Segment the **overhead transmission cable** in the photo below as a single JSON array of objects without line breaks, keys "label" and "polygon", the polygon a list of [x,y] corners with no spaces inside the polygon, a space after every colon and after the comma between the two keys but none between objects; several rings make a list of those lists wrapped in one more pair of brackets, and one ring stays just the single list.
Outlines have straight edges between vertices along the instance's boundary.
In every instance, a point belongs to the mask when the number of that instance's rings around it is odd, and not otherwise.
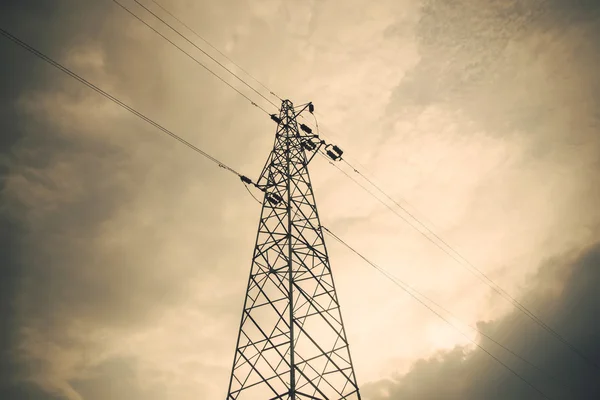
[{"label": "overhead transmission cable", "polygon": [[572,344],[555,330],[549,326],[519,301],[512,296],[486,274],[469,261],[417,217],[389,195],[352,165],[346,161],[345,162],[350,168],[405,213],[420,226],[424,228],[425,232],[414,224],[374,193],[356,180],[334,163],[330,163],[374,198],[395,214],[460,265],[464,267],[479,280],[490,287],[494,291],[539,326],[565,345],[572,351],[585,361],[595,368],[600,369],[599,365],[588,357],[580,350]]},{"label": "overhead transmission cable", "polygon": [[250,98],[245,94],[228,82],[223,78],[212,70],[201,61],[194,57],[172,41],[142,19],[125,6],[116,0],[112,0],[116,4],[145,25],[150,29],[159,35],[165,40],[175,47],[218,79],[247,100],[254,106],[258,108],[267,115],[271,115],[263,107],[259,105]]},{"label": "overhead transmission cable", "polygon": [[65,73],[109,100],[143,120],[184,145],[198,153],[210,161],[216,164],[220,167],[240,177],[243,176],[234,169],[181,137],[120,100],[92,83],[48,56],[21,40],[4,29],[0,27],[0,34],[44,61]]},{"label": "overhead transmission cable", "polygon": [[[197,45],[166,21],[151,10],[138,0],[133,1],[161,22],[186,41],[213,61],[242,83],[261,97],[268,102],[277,109],[280,107],[274,103],[236,74],[232,71],[226,66],[203,49]],[[117,0],[112,0],[114,1],[120,4]],[[137,18],[140,20],[142,18]]]},{"label": "overhead transmission cable", "polygon": [[[410,286],[397,278],[367,258],[344,241],[325,226],[321,226],[329,235],[379,272],[429,310],[452,327],[470,342],[526,384],[544,398],[550,400],[550,397],[535,386],[528,380],[474,340],[467,335],[449,320],[418,296],[419,295],[449,313],[449,312],[425,296],[415,290]],[[517,354],[492,339],[492,341],[515,355]],[[537,369],[541,369],[523,358],[517,355],[518,358],[533,366]],[[474,329],[481,334],[483,333],[476,329]],[[485,335],[489,340],[489,336]]]},{"label": "overhead transmission cable", "polygon": [[155,0],[150,0],[166,13],[195,35],[195,36],[201,40],[226,59],[240,70],[266,90],[272,95],[281,101],[283,101],[283,99],[275,93],[259,80],[246,70],[234,61],[212,44],[204,37],[198,33],[187,24],[175,15],[165,7]]},{"label": "overhead transmission cable", "polygon": [[262,205],[262,203],[251,191],[248,184],[245,184],[244,187],[245,187],[247,191],[250,195],[257,203]]},{"label": "overhead transmission cable", "polygon": [[[377,190],[379,192],[408,214],[427,230],[432,231],[431,225],[432,227],[437,228],[433,222],[431,221],[413,205],[409,203],[406,199],[399,195],[400,201],[395,199],[385,192],[383,190],[380,185],[377,185],[374,180],[369,178],[366,173],[373,175],[366,167],[355,159],[353,160],[349,157],[345,157],[342,161],[355,172],[354,173],[358,175]],[[401,206],[401,202],[405,203],[408,206],[413,209],[412,213],[406,210],[406,206]],[[365,172],[361,172],[360,169],[350,163],[347,159],[351,160],[353,164],[357,164]],[[421,220],[419,220],[412,214],[420,214]],[[427,223],[423,222],[424,219]],[[445,245],[449,246],[451,245],[447,244]]]}]

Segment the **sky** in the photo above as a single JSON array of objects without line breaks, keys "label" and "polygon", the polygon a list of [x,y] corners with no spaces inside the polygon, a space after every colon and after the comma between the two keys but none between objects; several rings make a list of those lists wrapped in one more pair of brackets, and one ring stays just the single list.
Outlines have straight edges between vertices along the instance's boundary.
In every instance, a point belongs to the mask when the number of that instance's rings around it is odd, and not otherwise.
[{"label": "sky", "polygon": [[[160,1],[165,6],[278,95],[299,104],[313,101],[323,134],[391,196],[587,357],[587,361],[543,330],[327,162],[318,158],[309,166],[322,223],[370,259],[448,309],[460,320],[464,337],[334,240],[327,242],[350,347],[364,400],[433,399],[542,399],[541,395],[472,343],[477,343],[553,400],[600,398],[600,338],[598,286],[600,282],[600,40],[600,4],[592,0],[345,0],[284,1],[280,0]],[[0,238],[0,398],[19,400],[155,400],[220,399],[225,398],[260,208],[236,178],[2,37],[0,73]],[[0,4],[0,26],[242,173],[257,178],[272,145],[276,126],[266,115],[109,0],[25,0]],[[121,2],[272,113],[277,110],[156,21],[131,0]],[[487,335],[537,366],[533,368],[488,340]],[[486,337],[465,327],[474,324]]]}]

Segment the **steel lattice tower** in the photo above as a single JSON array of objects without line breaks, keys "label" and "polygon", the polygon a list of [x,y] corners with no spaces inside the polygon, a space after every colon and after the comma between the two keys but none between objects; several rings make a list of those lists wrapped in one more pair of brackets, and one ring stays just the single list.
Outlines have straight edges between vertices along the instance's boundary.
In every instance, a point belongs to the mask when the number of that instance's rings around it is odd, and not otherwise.
[{"label": "steel lattice tower", "polygon": [[[243,310],[228,393],[227,400],[311,399],[328,400],[340,399],[360,400],[359,392],[329,261],[308,171],[308,164],[325,143],[304,124],[298,129],[297,116],[307,108],[312,112],[313,108],[310,103],[297,113],[289,100],[283,100],[279,116],[271,116],[278,124],[274,146],[260,177],[255,186],[264,192],[264,197],[256,242]],[[333,159],[341,157],[339,148],[329,145],[327,153]]]}]

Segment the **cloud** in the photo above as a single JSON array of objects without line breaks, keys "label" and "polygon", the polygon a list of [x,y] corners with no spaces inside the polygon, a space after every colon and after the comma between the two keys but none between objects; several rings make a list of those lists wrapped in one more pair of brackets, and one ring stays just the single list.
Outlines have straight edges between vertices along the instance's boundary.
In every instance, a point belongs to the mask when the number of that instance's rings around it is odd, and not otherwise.
[{"label": "cloud", "polygon": [[[0,157],[2,168],[2,206],[1,210],[3,243],[0,266],[2,285],[0,302],[2,306],[2,322],[0,332],[0,349],[2,353],[2,398],[55,398],[50,394],[44,395],[31,384],[24,382],[18,383],[16,379],[27,374],[28,367],[18,362],[17,351],[21,339],[18,327],[22,325],[23,308],[23,282],[39,272],[41,281],[48,278],[47,261],[34,265],[24,258],[24,253],[34,254],[27,239],[32,236],[32,230],[43,229],[39,224],[29,225],[25,223],[31,206],[37,209],[39,215],[45,207],[48,214],[77,188],[68,186],[79,183],[66,176],[53,182],[43,171],[49,164],[55,164],[53,158],[57,153],[62,156],[77,152],[82,155],[82,140],[77,143],[61,140],[60,129],[43,123],[40,119],[24,111],[19,102],[23,95],[34,91],[50,91],[59,87],[62,81],[42,65],[32,61],[31,56],[20,50],[3,38],[0,45],[7,61],[2,65],[2,91],[0,95],[0,106],[2,114],[2,144]],[[59,54],[79,41],[85,40],[85,31],[92,38],[95,33],[95,24],[88,25],[85,30],[81,29],[81,19],[73,18],[82,7],[66,7],[66,2],[50,4],[42,1],[26,1],[2,5],[2,26],[13,32],[22,31],[21,26],[27,26],[29,35],[37,37],[37,44],[50,53]],[[34,307],[38,315],[50,319],[56,316],[46,306],[53,301],[38,291],[39,301]],[[15,195],[15,182],[30,182],[30,186],[21,185],[22,190],[29,190],[30,195],[20,199]],[[81,35],[73,35],[65,25],[57,24],[56,15],[61,15],[71,21],[70,27]],[[92,6],[89,10],[99,16],[104,15],[101,8]],[[72,91],[71,95],[76,98],[79,91]],[[50,289],[45,284],[40,287]],[[59,173],[70,171],[63,169]]]},{"label": "cloud", "polygon": [[[53,396],[77,400],[93,396],[94,381],[115,370],[129,370],[135,377],[123,387],[123,393],[135,393],[136,378],[148,387],[157,382],[169,382],[174,397],[212,395],[226,383],[248,265],[257,214],[251,202],[240,204],[239,180],[222,181],[219,168],[208,173],[195,156],[5,40],[1,49],[12,57],[7,74],[2,74],[7,118],[2,120],[2,130],[8,132],[3,160],[6,167],[2,197],[7,232],[14,242],[1,263],[7,288],[2,299],[10,313],[3,327],[3,348],[8,352],[11,391],[33,383]],[[31,0],[3,9],[2,26],[107,90],[206,149],[219,158],[258,172],[272,140],[273,127],[266,117],[258,123],[245,117],[249,108],[239,109],[242,102],[175,50],[112,3],[76,3],[66,0],[48,4]],[[299,58],[299,49],[307,45],[305,29],[299,29],[298,42],[286,39],[286,35],[272,35],[274,29],[290,32],[289,25],[272,15],[278,10],[257,2],[247,5],[231,4],[230,24],[245,33],[231,50],[246,57],[248,70],[262,70],[267,59],[283,72],[272,74],[291,87],[311,69],[289,66],[289,59]],[[205,4],[194,14],[217,32],[215,43],[228,42],[219,20],[222,9]],[[349,22],[340,41],[351,42],[353,26]],[[312,10],[303,10],[303,14],[289,13],[305,22],[312,19]],[[361,19],[350,6],[346,11],[355,22]],[[330,31],[326,19],[312,25]],[[329,59],[332,74],[340,61]],[[377,36],[382,29],[374,25],[368,30]],[[384,8],[374,13],[373,19],[385,13]],[[335,5],[326,12],[336,15]]]},{"label": "cloud", "polygon": [[124,359],[114,358],[91,370],[88,377],[84,380],[74,383],[75,390],[82,395],[81,397],[88,400],[101,400],[108,399],[121,400],[143,398],[154,400],[165,399],[165,392],[164,388],[156,386],[149,386],[142,384],[136,374],[136,361]]},{"label": "cloud", "polygon": [[[600,75],[596,66],[600,63],[597,38],[600,33],[600,9],[590,1],[519,1],[487,2],[463,0],[449,2],[430,0],[422,2],[416,37],[419,61],[393,91],[385,117],[388,134],[383,135],[372,163],[376,171],[398,181],[398,192],[421,194],[411,200],[444,231],[460,243],[469,243],[476,265],[491,264],[505,257],[494,251],[501,242],[505,254],[530,253],[543,257],[555,251],[560,253],[594,238],[594,227],[600,219],[596,204],[600,198],[599,186],[590,184],[600,173],[599,101]],[[540,259],[509,260],[511,265],[537,265]],[[444,203],[435,197],[444,192]]]},{"label": "cloud", "polygon": [[[230,302],[230,293],[241,293],[252,243],[237,238],[252,236],[244,229],[230,229],[233,223],[254,222],[252,202],[239,203],[241,186],[237,178],[224,179],[220,168],[207,169],[206,161],[6,40],[1,40],[0,47],[10,61],[2,66],[2,132],[2,217],[1,304],[2,398],[48,398],[74,399],[102,397],[106,380],[122,376],[120,395],[147,398],[147,388],[169,379],[173,397],[182,398],[181,393],[197,395],[196,378],[175,383],[171,377],[198,373],[209,376],[230,362],[210,348],[218,340],[220,349],[233,347],[240,305]],[[126,102],[227,162],[245,163],[261,140],[254,135],[239,135],[271,123],[245,122],[245,113],[254,109],[247,107],[232,121],[230,111],[239,101],[210,76],[110,2],[72,2],[67,0],[53,3],[30,1],[8,6],[2,12],[2,26]],[[170,326],[181,332],[180,349],[169,348]],[[207,332],[215,326],[230,333],[216,340]],[[236,270],[236,278],[223,283],[215,277],[227,275]],[[230,130],[239,136],[232,147]],[[249,162],[258,169],[261,160]],[[228,251],[232,242],[238,251]],[[173,351],[181,353],[175,360]]]},{"label": "cloud", "polygon": [[421,61],[399,85],[389,106],[391,111],[400,110],[412,105],[423,107],[433,104],[442,104],[464,111],[491,134],[503,134],[517,131],[535,135],[552,133],[552,140],[563,137],[565,118],[573,117],[570,123],[586,129],[582,132],[572,129],[572,135],[590,135],[588,123],[594,116],[592,106],[597,100],[597,90],[600,80],[595,66],[598,62],[598,43],[595,38],[600,29],[598,22],[599,7],[591,1],[538,0],[494,2],[483,3],[473,0],[461,0],[453,2],[428,0],[423,2],[417,32]]},{"label": "cloud", "polygon": [[[491,399],[531,399],[540,397],[536,392],[494,361],[481,350],[458,347],[450,351],[441,352],[433,357],[415,362],[408,373],[396,378],[364,385],[363,393],[367,399],[440,399]],[[600,283],[600,242],[591,247],[549,260],[541,267],[539,273],[531,282],[531,291],[521,301],[577,348],[593,362],[600,363],[600,326],[595,316],[600,312],[600,303],[595,289]],[[511,367],[552,399],[575,398],[584,400],[597,398],[600,394],[600,385],[597,379],[598,370],[572,352],[562,343],[543,331],[517,310],[500,319],[478,323],[478,329],[544,370],[542,373],[509,354],[484,337],[477,338],[480,345]]]},{"label": "cloud", "polygon": [[[600,172],[598,101],[598,35],[600,31],[600,8],[592,2],[534,1],[485,2],[465,0],[450,2],[424,0],[417,29],[419,62],[398,85],[386,112],[390,135],[384,135],[376,162],[384,169],[398,156],[414,168],[399,172],[407,188],[429,186],[434,193],[445,193],[445,207],[439,206],[439,198],[427,209],[428,195],[417,199],[422,208],[445,217],[455,215],[454,206],[461,204],[465,219],[457,218],[458,226],[448,229],[458,242],[469,243],[475,266],[486,265],[488,274],[541,311],[545,320],[598,361],[598,327],[592,315],[597,312],[598,302],[586,288],[586,282],[597,282],[598,248],[595,244],[574,257],[570,252],[597,240],[599,216],[596,204],[600,198],[597,185],[592,185]],[[374,399],[446,399],[535,398],[536,394],[480,352],[460,346],[407,365],[406,360],[396,361],[397,378],[366,385],[364,393]],[[479,322],[480,328],[559,377],[561,382],[543,377],[482,338],[482,343],[554,398],[597,398],[596,372],[562,346],[535,328],[517,312],[501,318],[487,314],[490,322]],[[530,276],[536,276],[536,287],[516,283],[525,269]],[[473,287],[468,287],[468,297],[458,290],[456,295],[467,303],[473,299]],[[472,168],[462,171],[453,157],[459,157]],[[501,305],[495,298],[485,297],[492,309]],[[553,255],[558,257],[540,268],[540,262]],[[576,388],[570,392],[560,385],[563,381]],[[402,144],[401,154],[386,150],[398,148]],[[447,268],[436,267],[439,273],[446,273]],[[414,184],[415,170],[421,174]],[[450,186],[466,188],[454,192]],[[442,219],[444,227],[453,224]],[[461,301],[452,299],[455,308]],[[455,199],[452,194],[467,196]]]},{"label": "cloud", "polygon": [[[0,121],[3,170],[0,281],[2,313],[0,336],[3,398],[61,399],[220,398],[227,382],[258,211],[235,179],[180,146],[8,42],[0,40],[0,48],[8,60],[0,66]],[[591,235],[580,233],[581,221],[596,226],[595,188],[588,184],[594,172],[593,105],[594,79],[590,18],[563,22],[565,43],[583,42],[582,53],[570,70],[560,70],[551,76],[584,75],[590,84],[554,85],[560,93],[553,93],[535,73],[566,54],[555,36],[531,36],[542,28],[529,26],[531,11],[518,18],[518,3],[506,7],[512,16],[505,22],[500,6],[476,7],[476,2],[429,2],[391,1],[383,2],[318,2],[295,5],[279,2],[172,2],[174,11],[278,93],[316,101],[327,125],[352,144],[344,149],[382,167],[393,194],[410,192],[442,228],[470,247],[489,270],[505,272],[512,289],[551,250],[558,253],[587,241]],[[274,125],[253,108],[110,2],[25,1],[3,5],[0,22],[14,33],[244,173],[259,171],[272,142]],[[323,165],[315,163],[314,183],[325,223],[348,229],[348,235],[418,283],[473,316],[496,315],[488,306],[488,292],[461,278],[427,244],[395,226],[389,218]],[[332,257],[359,376],[380,377],[400,354],[405,365],[437,348],[428,335],[438,326],[403,299],[390,301],[391,290],[332,245]],[[535,166],[528,161],[547,131],[559,138]],[[580,145],[576,150],[566,145],[564,131],[571,112]],[[415,327],[404,331],[408,346],[397,351],[389,348],[401,326]],[[541,126],[549,103],[562,111]],[[528,100],[522,82],[536,95]],[[480,39],[465,28],[486,32]],[[497,68],[498,82],[486,78]],[[560,169],[549,161],[561,156]],[[442,334],[444,346],[455,343]]]},{"label": "cloud", "polygon": [[[95,94],[3,39],[0,45],[9,62],[3,63],[2,84],[2,150],[2,237],[2,315],[1,344],[2,355],[3,397],[17,399],[37,396],[32,389],[33,383],[53,398],[82,399],[70,382],[106,361],[119,337],[147,324],[171,304],[188,295],[186,279],[197,275],[194,259],[178,246],[176,239],[163,230],[148,229],[162,219],[184,218],[185,211],[173,212],[168,206],[176,194],[198,194],[207,189],[204,183],[190,184],[181,179],[169,179],[173,170],[164,170],[164,156],[188,163],[195,158],[178,158],[178,147]],[[25,1],[6,6],[2,13],[2,26],[142,110],[158,110],[167,95],[160,79],[162,64],[141,63],[145,55],[157,56],[157,48],[139,46],[138,42],[147,32],[127,29],[132,20],[107,2],[99,3]],[[214,240],[209,232],[192,232],[190,227],[182,236],[191,234],[201,241],[198,252]],[[162,211],[153,209],[152,202],[161,199]],[[206,256],[205,261],[213,269],[219,264]],[[149,251],[157,247],[170,250],[170,254]],[[226,214],[228,201],[224,201],[222,211]],[[172,262],[173,254],[179,257],[177,263]],[[172,267],[157,269],[158,264]]]}]

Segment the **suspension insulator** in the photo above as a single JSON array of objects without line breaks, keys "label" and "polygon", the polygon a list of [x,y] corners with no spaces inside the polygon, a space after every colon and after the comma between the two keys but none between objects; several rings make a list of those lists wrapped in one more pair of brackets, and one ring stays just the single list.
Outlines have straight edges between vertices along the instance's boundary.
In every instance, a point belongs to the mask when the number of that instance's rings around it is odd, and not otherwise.
[{"label": "suspension insulator", "polygon": [[340,156],[333,152],[329,150],[327,150],[326,153],[332,160],[336,161],[340,159]]},{"label": "suspension insulator", "polygon": [[267,199],[270,203],[274,205],[278,205],[283,200],[281,196],[276,193],[268,193],[267,195]]},{"label": "suspension insulator", "polygon": [[240,179],[246,184],[252,184],[252,183],[251,179],[247,177],[242,175],[241,177],[240,175]]},{"label": "suspension insulator", "polygon": [[314,112],[314,108],[315,109],[313,104],[311,103],[309,103],[308,108],[309,108],[309,112],[312,113]]},{"label": "suspension insulator", "polygon": [[302,142],[302,147],[309,151],[314,151],[316,148],[316,144],[313,142],[309,140],[307,140]]},{"label": "suspension insulator", "polygon": [[312,129],[306,125],[304,124],[300,124],[300,126],[301,130],[309,134],[312,134]]},{"label": "suspension insulator", "polygon": [[278,124],[282,123],[281,122],[281,120],[277,115],[273,114],[270,116],[273,121],[274,121]]},{"label": "suspension insulator", "polygon": [[338,155],[338,156],[342,157],[340,156],[344,153],[343,152],[338,146],[334,145],[333,144],[332,148]]}]

